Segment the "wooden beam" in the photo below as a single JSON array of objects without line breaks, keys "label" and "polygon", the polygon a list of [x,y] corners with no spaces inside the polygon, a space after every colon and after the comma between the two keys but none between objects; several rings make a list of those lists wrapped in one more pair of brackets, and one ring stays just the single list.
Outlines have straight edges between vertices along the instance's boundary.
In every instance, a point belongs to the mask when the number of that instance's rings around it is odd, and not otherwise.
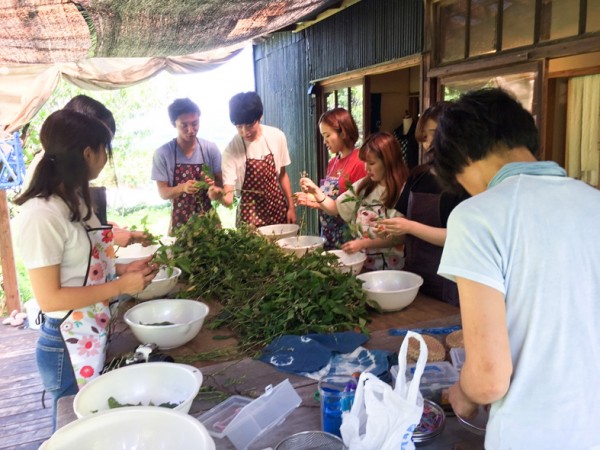
[{"label": "wooden beam", "polygon": [[5,190],[0,189],[0,258],[2,266],[3,283],[8,313],[14,310],[20,311],[21,310],[16,270],[12,245],[12,241],[10,227],[10,218],[7,195]]},{"label": "wooden beam", "polygon": [[334,15],[355,4],[361,0],[344,0],[339,7],[326,9],[325,11],[318,15],[316,19],[308,21],[302,22],[297,23],[293,32],[298,32],[303,30]]}]

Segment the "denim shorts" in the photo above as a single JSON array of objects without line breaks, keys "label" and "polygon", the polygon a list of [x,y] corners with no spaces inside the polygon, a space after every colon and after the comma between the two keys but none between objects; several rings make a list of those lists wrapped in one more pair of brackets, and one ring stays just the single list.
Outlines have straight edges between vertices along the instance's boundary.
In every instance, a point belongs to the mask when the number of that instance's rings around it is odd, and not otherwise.
[{"label": "denim shorts", "polygon": [[40,333],[36,347],[36,360],[42,383],[46,392],[52,396],[53,400],[53,430],[57,429],[56,428],[57,401],[62,397],[77,394],[78,388],[73,369],[65,344],[60,333],[60,328],[61,319],[46,317],[40,329]]}]

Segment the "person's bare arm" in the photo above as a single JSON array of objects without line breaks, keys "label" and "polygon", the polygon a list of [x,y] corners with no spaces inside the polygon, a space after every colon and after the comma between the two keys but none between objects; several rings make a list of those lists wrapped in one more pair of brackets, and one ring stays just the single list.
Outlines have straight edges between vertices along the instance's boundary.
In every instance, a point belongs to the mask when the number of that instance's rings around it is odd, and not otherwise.
[{"label": "person's bare arm", "polygon": [[291,183],[287,172],[285,167],[281,167],[279,177],[279,181],[285,197],[287,204],[287,217],[288,223],[296,223],[296,217],[295,206],[292,194]]},{"label": "person's bare arm", "polygon": [[478,404],[486,405],[501,399],[508,390],[512,373],[512,361],[506,319],[504,295],[500,292],[488,286],[462,278],[457,278],[457,282],[459,293],[465,350],[465,361],[458,383],[450,388],[450,401],[456,413],[465,417],[472,416]]},{"label": "person's bare arm", "polygon": [[132,295],[140,292],[149,284],[157,273],[149,265],[146,269],[128,272],[124,273],[119,279],[98,285],[77,287],[62,287],[60,283],[60,265],[54,265],[28,270],[30,281],[36,298],[42,310],[47,312],[76,309],[92,305],[99,302],[105,301],[122,294],[128,294]]},{"label": "person's bare arm", "polygon": [[404,217],[393,217],[395,218],[385,219],[378,221],[378,233],[388,233],[399,236],[410,234],[427,242],[437,246],[443,247],[446,237],[447,232],[446,228],[440,228],[429,226],[419,222],[407,219]]}]

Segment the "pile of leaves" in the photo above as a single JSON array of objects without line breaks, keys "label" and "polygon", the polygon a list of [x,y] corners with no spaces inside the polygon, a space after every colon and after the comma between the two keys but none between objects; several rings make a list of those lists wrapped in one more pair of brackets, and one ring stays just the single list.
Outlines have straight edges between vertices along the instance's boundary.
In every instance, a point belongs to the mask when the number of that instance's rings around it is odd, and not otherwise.
[{"label": "pile of leaves", "polygon": [[331,332],[358,329],[364,332],[367,318],[366,299],[360,281],[350,274],[341,273],[337,267],[337,257],[316,252],[309,253],[300,258],[282,251],[279,246],[257,233],[253,227],[243,226],[235,230],[220,228],[217,214],[212,210],[203,216],[195,216],[186,224],[176,231],[176,241],[172,246],[160,248],[155,258],[158,263],[181,268],[183,272],[182,279],[187,285],[178,293],[181,298],[213,299],[223,305],[223,310],[208,324],[213,328],[227,327],[233,331],[238,339],[241,351],[250,352],[258,350],[278,336],[289,334],[301,335],[311,332]]}]

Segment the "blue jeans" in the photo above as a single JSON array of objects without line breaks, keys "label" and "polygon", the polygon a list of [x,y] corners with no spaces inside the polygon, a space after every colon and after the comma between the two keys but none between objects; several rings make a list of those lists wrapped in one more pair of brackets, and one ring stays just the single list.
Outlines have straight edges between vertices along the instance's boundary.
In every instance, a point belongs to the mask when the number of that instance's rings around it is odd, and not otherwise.
[{"label": "blue jeans", "polygon": [[36,347],[36,360],[41,379],[46,392],[52,395],[53,401],[53,430],[56,430],[57,402],[62,397],[77,394],[78,388],[74,373],[65,344],[60,333],[60,328],[61,319],[46,317],[40,329],[40,333]]}]

